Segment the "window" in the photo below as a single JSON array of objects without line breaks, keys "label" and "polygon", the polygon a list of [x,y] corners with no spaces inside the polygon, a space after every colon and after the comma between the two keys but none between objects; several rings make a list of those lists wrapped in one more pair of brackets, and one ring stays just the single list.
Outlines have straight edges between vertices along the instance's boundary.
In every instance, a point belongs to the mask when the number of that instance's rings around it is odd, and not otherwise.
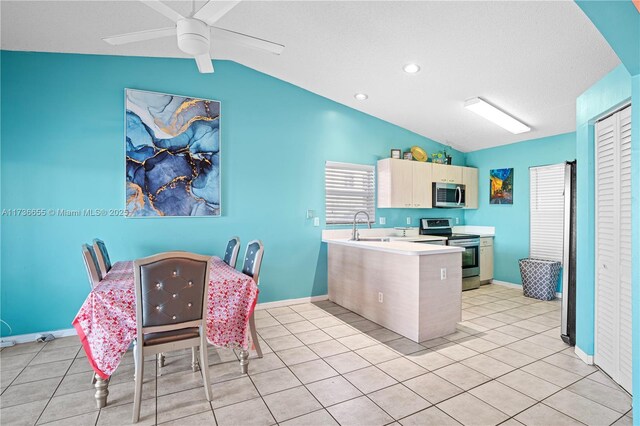
[{"label": "window", "polygon": [[[327,161],[325,167],[326,209],[326,224],[345,224],[352,223],[354,214],[362,210],[368,212],[371,223],[375,223],[375,166],[346,163],[340,163]],[[358,221],[366,220],[362,214]]]},{"label": "window", "polygon": [[563,262],[564,226],[564,208],[565,200],[564,196],[565,184],[565,163],[530,168],[530,257],[558,261]]}]

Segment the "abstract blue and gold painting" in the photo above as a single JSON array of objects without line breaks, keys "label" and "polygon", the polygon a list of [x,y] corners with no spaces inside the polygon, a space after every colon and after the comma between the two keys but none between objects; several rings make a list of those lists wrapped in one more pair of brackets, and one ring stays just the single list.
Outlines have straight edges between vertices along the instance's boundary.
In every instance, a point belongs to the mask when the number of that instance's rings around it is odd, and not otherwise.
[{"label": "abstract blue and gold painting", "polygon": [[190,216],[220,216],[220,102],[216,101],[159,93],[126,89],[126,207],[129,217],[159,216],[163,217]]}]

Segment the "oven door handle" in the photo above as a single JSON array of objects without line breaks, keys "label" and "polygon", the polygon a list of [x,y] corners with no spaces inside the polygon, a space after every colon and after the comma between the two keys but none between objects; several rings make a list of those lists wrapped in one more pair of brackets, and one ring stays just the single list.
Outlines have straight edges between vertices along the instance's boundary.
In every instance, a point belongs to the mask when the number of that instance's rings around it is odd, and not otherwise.
[{"label": "oven door handle", "polygon": [[478,247],[478,249],[480,245],[479,241],[470,241],[466,242],[462,241],[455,241],[449,240],[448,244],[449,246],[453,246],[469,248],[473,248]]}]

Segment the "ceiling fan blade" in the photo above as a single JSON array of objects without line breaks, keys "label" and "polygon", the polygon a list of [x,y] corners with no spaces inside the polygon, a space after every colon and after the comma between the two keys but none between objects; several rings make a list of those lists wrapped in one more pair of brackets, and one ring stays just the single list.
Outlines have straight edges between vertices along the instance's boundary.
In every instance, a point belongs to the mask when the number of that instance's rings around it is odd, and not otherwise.
[{"label": "ceiling fan blade", "polygon": [[212,73],[214,72],[214,68],[213,66],[211,57],[207,54],[204,54],[196,56],[194,58],[197,64],[198,69],[200,73]]},{"label": "ceiling fan blade", "polygon": [[176,35],[176,27],[168,27],[164,28],[130,33],[103,38],[104,41],[112,45],[120,45],[135,42],[167,37]]},{"label": "ceiling fan blade", "polygon": [[203,21],[209,25],[213,25],[215,23],[238,4],[241,0],[228,1],[214,0],[210,0],[199,10],[194,14],[193,18]]},{"label": "ceiling fan blade", "polygon": [[175,22],[179,20],[184,18],[183,16],[165,4],[158,0],[139,0],[144,4],[170,19]]},{"label": "ceiling fan blade", "polygon": [[216,27],[212,27],[213,39],[219,39],[242,45],[249,47],[267,51],[274,54],[280,55],[286,46],[255,37],[240,33]]}]

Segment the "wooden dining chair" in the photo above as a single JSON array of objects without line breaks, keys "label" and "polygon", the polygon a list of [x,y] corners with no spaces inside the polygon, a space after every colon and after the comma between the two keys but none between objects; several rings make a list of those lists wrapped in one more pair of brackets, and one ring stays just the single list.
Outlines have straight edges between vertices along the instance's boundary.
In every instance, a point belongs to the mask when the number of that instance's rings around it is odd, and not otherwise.
[{"label": "wooden dining chair", "polygon": [[106,276],[106,275],[112,267],[109,255],[105,244],[102,240],[98,239],[93,239],[93,247],[98,263],[99,267],[102,277]]},{"label": "wooden dining chair", "polygon": [[237,267],[236,266],[238,256],[240,247],[240,241],[239,237],[235,236],[229,240],[227,244],[223,261],[227,264],[233,268]]},{"label": "wooden dining chair", "polygon": [[[256,284],[259,285],[259,276],[264,250],[264,244],[259,240],[254,240],[249,242],[246,249],[242,268],[242,272],[246,275],[252,277]],[[254,313],[252,313],[249,319],[250,332],[252,341],[257,353],[258,358],[262,358],[263,354],[259,343],[255,323]]]},{"label": "wooden dining chair", "polygon": [[101,281],[103,277],[101,273],[96,254],[93,247],[83,243],[82,248],[82,254],[90,285],[92,289]]},{"label": "wooden dining chair", "polygon": [[213,400],[209,379],[208,356],[206,334],[206,323],[209,281],[209,269],[210,257],[186,252],[168,252],[136,260],[134,266],[136,306],[137,335],[134,345],[135,375],[135,387],[133,417],[134,424],[139,421],[144,373],[144,357],[148,355],[195,347],[199,347],[199,359],[207,401]]}]

